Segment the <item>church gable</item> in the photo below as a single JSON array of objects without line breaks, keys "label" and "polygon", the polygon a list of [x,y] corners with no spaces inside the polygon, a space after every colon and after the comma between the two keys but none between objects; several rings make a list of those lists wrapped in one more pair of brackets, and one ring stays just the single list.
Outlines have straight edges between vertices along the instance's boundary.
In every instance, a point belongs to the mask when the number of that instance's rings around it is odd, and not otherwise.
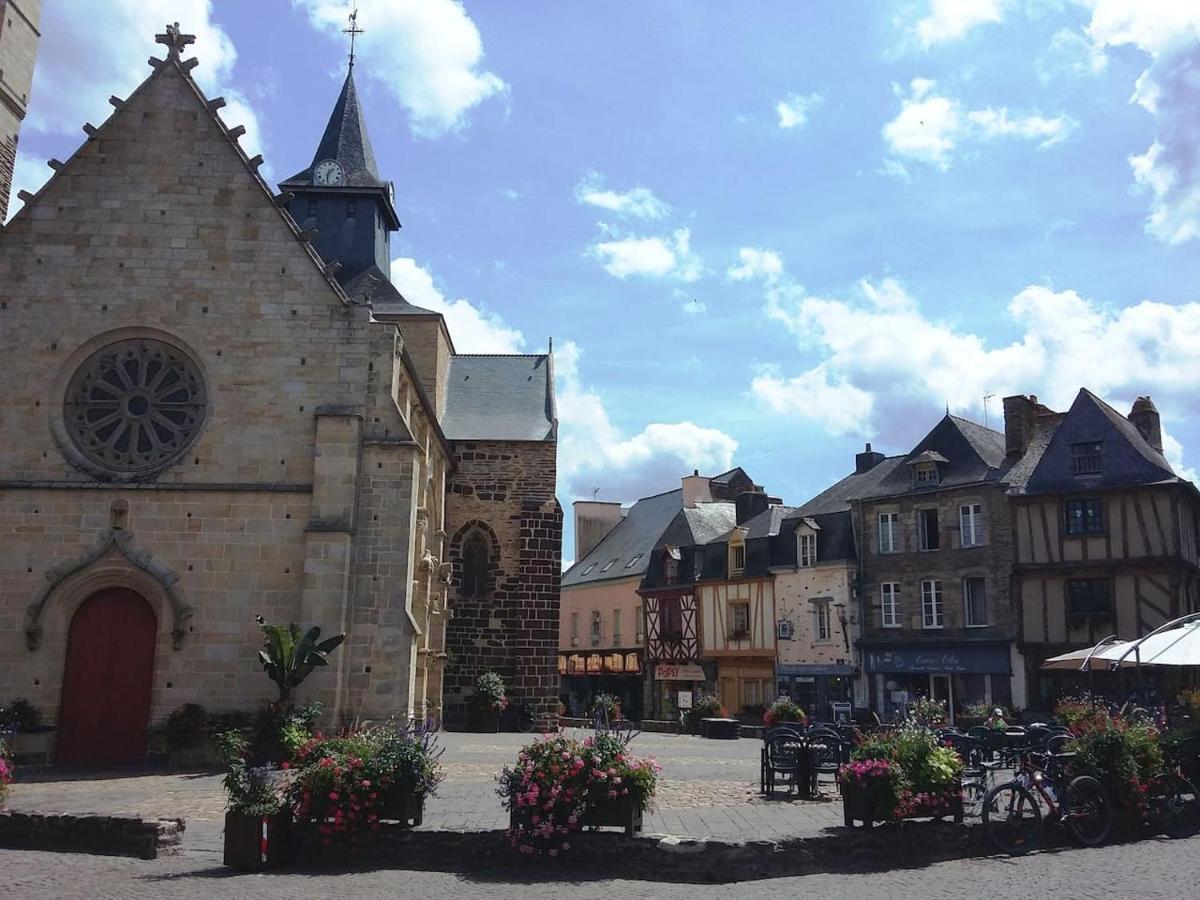
[{"label": "church gable", "polygon": [[0,415],[0,437],[9,448],[5,475],[18,478],[79,476],[63,426],[63,397],[80,367],[99,350],[126,340],[153,340],[152,352],[180,353],[204,381],[206,406],[200,435],[182,460],[154,476],[160,480],[259,481],[267,483],[303,483],[312,479],[313,415],[321,409],[360,409],[366,392],[368,311],[349,302],[285,213],[277,208],[254,167],[213,113],[180,62],[172,56],[128,98],[0,234],[0,278],[7,302],[0,315],[0,349],[15,362],[0,377],[8,401]]}]

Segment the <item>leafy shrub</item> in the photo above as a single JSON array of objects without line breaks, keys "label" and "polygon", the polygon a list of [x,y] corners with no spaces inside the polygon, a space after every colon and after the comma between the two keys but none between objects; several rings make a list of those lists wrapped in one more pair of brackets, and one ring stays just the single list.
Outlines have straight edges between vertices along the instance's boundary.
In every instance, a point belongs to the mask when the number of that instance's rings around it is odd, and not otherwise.
[{"label": "leafy shrub", "polygon": [[1108,703],[1105,699],[1086,694],[1062,697],[1056,703],[1053,709],[1054,716],[1065,726],[1074,732],[1078,730],[1093,726],[1108,720],[1110,716]]},{"label": "leafy shrub", "polygon": [[963,762],[954,749],[940,744],[936,736],[930,729],[910,722],[898,729],[873,736],[858,746],[852,753],[852,762],[839,769],[839,779],[852,790],[859,786],[854,767],[858,763],[888,762],[894,771],[894,804],[886,806],[882,787],[870,785],[871,797],[884,797],[875,808],[878,818],[898,818],[947,813],[959,794]]},{"label": "leafy shrub", "polygon": [[168,746],[172,749],[182,749],[194,746],[202,741],[208,734],[208,716],[204,707],[194,703],[187,703],[176,709],[168,716],[166,730]]},{"label": "leafy shrub", "polygon": [[803,723],[806,719],[806,713],[799,705],[786,696],[780,696],[763,712],[763,724],[769,728],[784,723]]},{"label": "leafy shrub", "polygon": [[948,721],[947,707],[945,701],[938,701],[923,697],[919,697],[909,704],[906,715],[908,721],[920,726],[935,727],[943,724]]},{"label": "leafy shrub", "polygon": [[216,734],[215,741],[220,755],[226,767],[226,774],[222,782],[227,794],[229,811],[250,816],[270,816],[280,811],[284,804],[281,776],[273,765],[251,766],[252,757],[246,737],[240,731],[232,730]]},{"label": "leafy shrub", "polygon": [[686,714],[686,718],[689,729],[694,731],[698,729],[700,721],[705,718],[723,716],[725,711],[716,695],[701,693],[695,697],[692,708]]},{"label": "leafy shrub", "polygon": [[496,712],[502,710],[506,704],[506,686],[501,676],[492,670],[479,675],[475,681],[472,702],[478,707]]},{"label": "leafy shrub", "polygon": [[628,740],[613,732],[599,731],[583,741],[561,735],[536,741],[521,750],[515,767],[502,769],[498,791],[506,810],[514,814],[515,825],[508,833],[510,845],[522,854],[555,856],[570,848],[569,835],[579,830],[586,811],[599,803],[629,796],[637,809],[644,810],[651,802],[656,790],[659,767],[653,758],[638,758],[628,752]]},{"label": "leafy shrub", "polygon": [[294,767],[297,773],[288,790],[288,798],[297,820],[315,823],[323,844],[353,844],[366,833],[378,828],[381,810],[389,790],[396,788],[420,797],[434,793],[443,776],[434,732],[389,723],[350,731],[341,736],[329,738],[315,736],[296,751]]},{"label": "leafy shrub", "polygon": [[40,725],[41,717],[37,709],[25,698],[16,698],[5,707],[0,708],[0,730],[9,729],[22,733],[32,731]]},{"label": "leafy shrub", "polygon": [[1101,781],[1126,810],[1140,815],[1146,812],[1150,783],[1163,772],[1164,758],[1158,730],[1148,723],[1133,723],[1122,717],[1104,714],[1078,721],[1072,730],[1076,738],[1066,747],[1077,754],[1071,765],[1073,772],[1091,775]]},{"label": "leafy shrub", "polygon": [[614,695],[607,693],[599,693],[593,698],[590,709],[591,715],[595,718],[600,718],[605,722],[616,721],[620,716],[620,700]]}]

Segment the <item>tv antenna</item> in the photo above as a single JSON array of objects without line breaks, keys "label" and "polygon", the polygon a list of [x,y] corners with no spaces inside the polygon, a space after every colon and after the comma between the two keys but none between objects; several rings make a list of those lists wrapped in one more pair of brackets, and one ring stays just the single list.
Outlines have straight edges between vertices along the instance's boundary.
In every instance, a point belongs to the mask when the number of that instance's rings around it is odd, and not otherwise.
[{"label": "tv antenna", "polygon": [[985,427],[989,427],[988,412],[988,401],[995,398],[995,394],[990,392],[984,395],[982,399],[984,423]]}]

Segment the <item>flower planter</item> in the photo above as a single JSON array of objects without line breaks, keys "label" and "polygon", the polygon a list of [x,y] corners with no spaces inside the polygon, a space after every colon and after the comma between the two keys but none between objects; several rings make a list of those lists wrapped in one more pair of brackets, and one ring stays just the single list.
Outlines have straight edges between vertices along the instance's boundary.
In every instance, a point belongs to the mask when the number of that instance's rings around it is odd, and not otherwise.
[{"label": "flower planter", "polygon": [[475,733],[495,733],[499,731],[500,716],[497,710],[472,706],[469,710],[468,716],[467,731]]},{"label": "flower planter", "polygon": [[841,789],[844,811],[844,823],[847,828],[859,827],[855,823],[861,822],[863,828],[870,829],[876,822],[895,821],[906,819],[932,819],[937,820],[950,817],[957,823],[963,822],[963,808],[961,794],[961,784],[956,783],[952,789],[953,798],[949,807],[942,811],[921,811],[910,815],[896,816],[893,809],[879,809],[870,792],[859,789],[850,784],[842,784]]},{"label": "flower planter", "polygon": [[623,796],[614,799],[606,798],[592,803],[580,818],[580,826],[585,827],[614,827],[624,829],[626,836],[632,836],[637,832],[641,832],[643,827],[643,811],[631,796]]},{"label": "flower planter", "polygon": [[289,861],[291,849],[291,812],[285,809],[271,816],[264,817],[228,812],[225,817],[223,862],[227,866],[246,871],[255,871],[279,866]]},{"label": "flower planter", "polygon": [[379,807],[380,822],[387,824],[395,824],[401,827],[416,827],[422,825],[425,795],[415,793],[409,782],[401,782],[394,785],[383,794]]}]

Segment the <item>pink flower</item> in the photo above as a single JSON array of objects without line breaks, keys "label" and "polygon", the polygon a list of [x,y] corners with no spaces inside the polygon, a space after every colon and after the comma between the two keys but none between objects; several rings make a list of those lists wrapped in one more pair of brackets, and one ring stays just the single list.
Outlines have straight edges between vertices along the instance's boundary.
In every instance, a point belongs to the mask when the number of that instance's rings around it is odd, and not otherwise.
[{"label": "pink flower", "polygon": [[339,798],[339,794],[335,791],[331,791],[328,796],[330,800],[337,801]]}]

